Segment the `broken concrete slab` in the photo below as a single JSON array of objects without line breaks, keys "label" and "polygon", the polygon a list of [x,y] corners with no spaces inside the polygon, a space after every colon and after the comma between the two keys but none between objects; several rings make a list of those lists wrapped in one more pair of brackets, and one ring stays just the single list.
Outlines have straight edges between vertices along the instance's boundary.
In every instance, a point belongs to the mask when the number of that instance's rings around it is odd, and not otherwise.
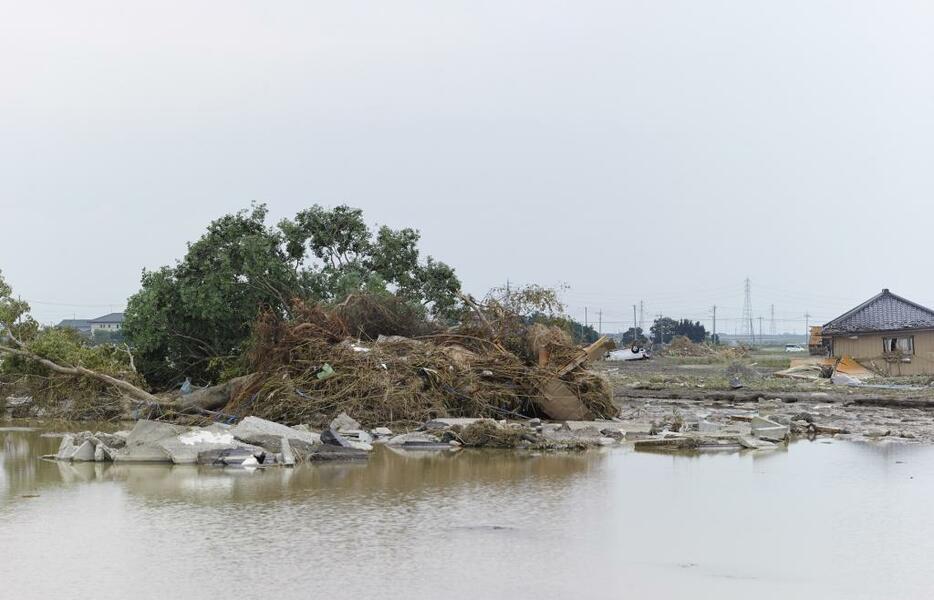
[{"label": "broken concrete slab", "polygon": [[[367,441],[361,441],[358,439],[354,439],[335,430],[334,426],[322,432],[320,436],[321,442],[326,445],[337,446],[348,448],[352,448],[365,451],[371,451],[374,447]],[[359,432],[363,434],[369,436],[364,432]]]},{"label": "broken concrete slab", "polygon": [[122,436],[121,435],[102,432],[95,433],[95,437],[100,442],[112,449],[118,449],[125,446],[127,437],[126,435]]},{"label": "broken concrete slab", "polygon": [[743,447],[749,449],[769,449],[777,447],[775,443],[749,436],[737,436],[736,441]]},{"label": "broken concrete slab", "polygon": [[94,462],[113,462],[116,452],[114,449],[109,447],[101,441],[95,446]]},{"label": "broken concrete slab", "polygon": [[95,459],[95,447],[91,440],[87,439],[79,445],[71,456],[71,461],[82,462],[93,462]]},{"label": "broken concrete slab", "polygon": [[280,442],[281,452],[281,463],[285,466],[295,466],[296,460],[289,441],[288,438],[283,437]]},{"label": "broken concrete slab", "polygon": [[753,416],[751,422],[751,427],[752,435],[757,438],[775,442],[779,442],[785,440],[789,434],[789,426],[780,424],[775,421],[759,416]]},{"label": "broken concrete slab", "polygon": [[171,462],[171,458],[159,444],[161,440],[177,436],[187,431],[186,427],[156,421],[140,420],[135,425],[127,437],[125,447],[116,453],[115,462]]},{"label": "broken concrete slab", "polygon": [[391,446],[401,446],[411,442],[427,444],[427,443],[440,444],[442,440],[438,437],[424,432],[411,432],[408,433],[397,435],[388,440],[387,444]]},{"label": "broken concrete slab", "polygon": [[361,424],[352,418],[344,412],[341,412],[336,418],[331,421],[330,426],[337,431],[341,432],[351,430],[357,430],[361,429]]},{"label": "broken concrete slab", "polygon": [[57,453],[56,454],[56,459],[61,460],[71,460],[72,457],[77,448],[74,443],[76,437],[72,434],[68,433],[63,436]]},{"label": "broken concrete slab", "polygon": [[161,448],[174,464],[196,464],[201,453],[213,450],[229,450],[243,448],[247,450],[252,454],[263,453],[262,449],[236,440],[230,432],[216,429],[204,428],[206,429],[194,429],[181,434],[160,440],[156,444]]},{"label": "broken concrete slab", "polygon": [[216,466],[256,466],[260,463],[255,454],[255,450],[248,447],[239,447],[235,448],[228,448],[207,450],[199,453],[196,460],[197,464]]},{"label": "broken concrete slab", "polygon": [[231,433],[236,439],[249,444],[253,444],[261,446],[267,450],[276,453],[281,452],[281,439],[284,437],[288,439],[293,451],[303,453],[312,451],[314,447],[321,444],[321,437],[318,433],[300,431],[291,427],[256,417],[248,416],[231,429]]}]

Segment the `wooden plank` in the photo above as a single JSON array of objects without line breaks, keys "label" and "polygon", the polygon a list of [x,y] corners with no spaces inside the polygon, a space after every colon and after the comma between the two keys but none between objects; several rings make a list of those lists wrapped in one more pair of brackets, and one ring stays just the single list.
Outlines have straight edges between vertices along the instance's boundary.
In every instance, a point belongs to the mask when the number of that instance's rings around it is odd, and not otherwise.
[{"label": "wooden plank", "polygon": [[583,349],[579,355],[564,367],[558,371],[558,376],[562,377],[580,366],[586,362],[591,362],[602,357],[604,353],[613,349],[616,345],[611,339],[606,336],[605,335],[589,346]]},{"label": "wooden plank", "polygon": [[539,407],[551,420],[588,420],[592,418],[592,414],[568,385],[564,382],[557,378],[551,378],[541,387],[542,397],[536,401]]}]

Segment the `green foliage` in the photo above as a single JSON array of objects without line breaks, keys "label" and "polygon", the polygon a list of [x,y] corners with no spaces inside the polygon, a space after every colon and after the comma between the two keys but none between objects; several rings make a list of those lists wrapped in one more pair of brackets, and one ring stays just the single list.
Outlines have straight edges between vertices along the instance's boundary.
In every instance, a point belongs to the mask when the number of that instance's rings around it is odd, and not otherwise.
[{"label": "green foliage", "polygon": [[169,387],[188,374],[203,383],[214,380],[239,353],[241,344],[249,335],[251,325],[262,308],[267,306],[279,311],[287,311],[287,303],[297,285],[297,276],[283,247],[280,233],[265,226],[266,208],[255,205],[251,211],[241,211],[212,222],[203,236],[189,246],[185,257],[173,267],[164,267],[155,271],[143,271],[141,290],[129,299],[122,331],[137,355],[137,367],[149,382],[156,387]]},{"label": "green foliage", "polygon": [[111,345],[124,343],[124,337],[121,330],[111,330],[97,329],[91,334],[89,342],[93,345]]},{"label": "green foliage", "polygon": [[392,294],[438,318],[454,315],[460,284],[452,268],[430,257],[421,262],[417,245],[420,236],[416,230],[381,227],[374,233],[364,221],[362,211],[342,205],[329,210],[316,205],[270,227],[265,224],[267,212],[263,204],[213,221],[202,238],[190,245],[185,256],[174,266],[143,273],[141,290],[128,300],[123,332],[134,348],[139,370],[154,387],[170,387],[189,375],[196,383],[207,384],[239,374],[237,367],[255,321],[264,309],[286,316],[294,299],[338,303],[353,294],[371,295]]},{"label": "green foliage", "polygon": [[29,314],[30,307],[27,302],[13,296],[13,290],[3,277],[0,270],[0,328],[6,334],[12,335],[23,341],[30,339],[35,336],[39,329],[38,324]]},{"label": "green foliage", "polygon": [[648,341],[644,334],[642,328],[636,327],[637,328],[630,327],[627,331],[623,333],[622,340],[622,344],[627,347],[633,344],[634,342],[639,345],[644,345]]},{"label": "green foliage", "polygon": [[700,322],[683,319],[679,321],[668,317],[661,317],[655,320],[650,330],[655,343],[670,343],[673,338],[677,336],[684,336],[696,343],[700,343],[704,342],[707,336],[706,330]]},{"label": "green foliage", "polygon": [[[78,366],[136,383],[140,380],[130,366],[129,353],[112,344],[91,345],[75,330],[68,328],[39,328],[36,322],[29,314],[28,304],[14,297],[12,289],[0,275],[0,324],[5,332],[12,334],[17,340],[7,339],[0,342],[6,346],[31,353],[65,367]],[[112,392],[106,385],[92,378],[81,376],[66,376],[55,373],[33,358],[4,351],[0,356],[0,381],[14,382],[38,400],[45,400],[57,405],[65,398],[93,401]]]}]

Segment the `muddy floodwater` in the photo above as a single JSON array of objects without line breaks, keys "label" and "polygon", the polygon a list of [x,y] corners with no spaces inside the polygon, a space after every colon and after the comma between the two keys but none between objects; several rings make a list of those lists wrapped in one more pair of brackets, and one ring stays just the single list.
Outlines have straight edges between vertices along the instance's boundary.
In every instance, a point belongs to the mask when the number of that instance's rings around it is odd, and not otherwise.
[{"label": "muddy floodwater", "polygon": [[684,455],[640,453],[624,448],[575,454],[541,455],[488,451],[451,454],[399,453],[381,447],[369,462],[249,471],[217,468],[144,465],[59,464],[38,458],[55,450],[60,440],[9,428],[0,433],[0,598],[152,599],[433,598],[479,600],[517,598],[931,598],[934,590],[934,446],[896,444],[880,445],[841,441],[798,442],[781,451]]}]

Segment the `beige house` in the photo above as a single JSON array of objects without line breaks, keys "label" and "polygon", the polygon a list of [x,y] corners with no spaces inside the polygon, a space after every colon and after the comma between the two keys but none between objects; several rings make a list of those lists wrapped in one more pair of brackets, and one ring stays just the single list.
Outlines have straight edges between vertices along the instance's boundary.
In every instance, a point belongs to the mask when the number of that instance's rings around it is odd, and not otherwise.
[{"label": "beige house", "polygon": [[934,374],[934,311],[892,293],[885,288],[881,293],[823,326],[822,336],[831,340],[830,345],[832,356],[839,358],[849,356],[871,369],[894,376],[907,375]]}]

